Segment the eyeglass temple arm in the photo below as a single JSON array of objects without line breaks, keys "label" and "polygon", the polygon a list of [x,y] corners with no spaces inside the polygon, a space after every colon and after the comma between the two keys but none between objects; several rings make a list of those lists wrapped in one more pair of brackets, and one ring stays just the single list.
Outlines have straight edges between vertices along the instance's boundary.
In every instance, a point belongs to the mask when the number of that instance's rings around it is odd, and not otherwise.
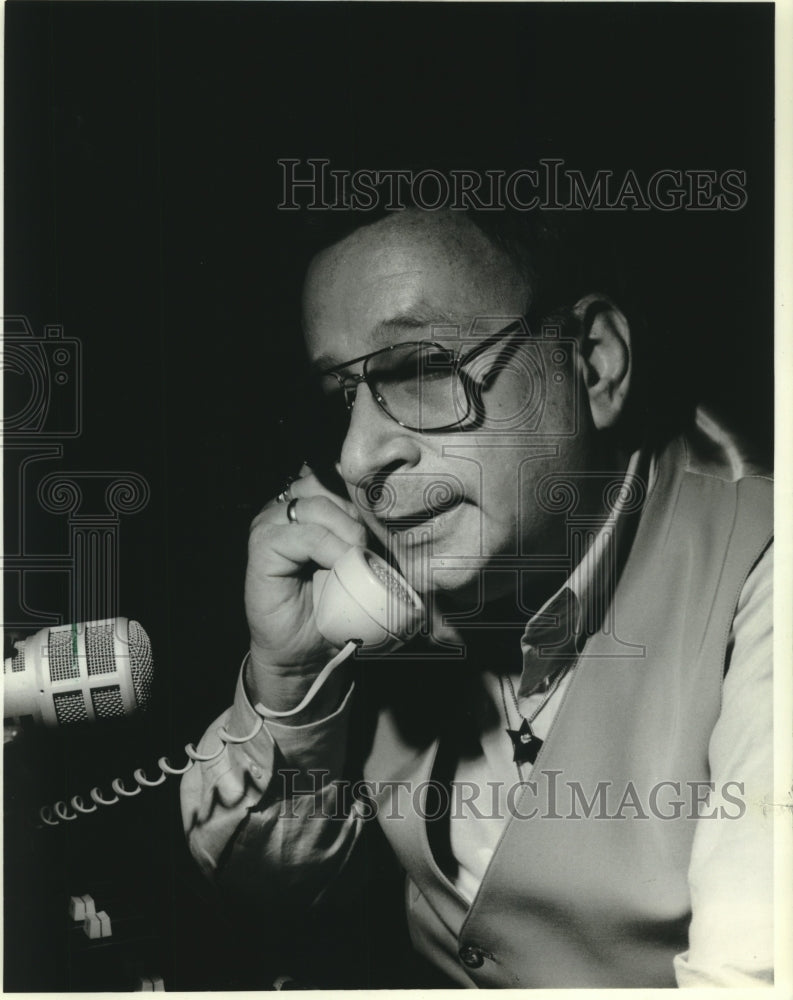
[{"label": "eyeglass temple arm", "polygon": [[458,370],[464,365],[474,360],[492,346],[511,334],[520,330],[527,330],[524,318],[522,318],[514,321],[484,340],[478,344],[465,354],[458,355],[455,361],[455,365]]}]

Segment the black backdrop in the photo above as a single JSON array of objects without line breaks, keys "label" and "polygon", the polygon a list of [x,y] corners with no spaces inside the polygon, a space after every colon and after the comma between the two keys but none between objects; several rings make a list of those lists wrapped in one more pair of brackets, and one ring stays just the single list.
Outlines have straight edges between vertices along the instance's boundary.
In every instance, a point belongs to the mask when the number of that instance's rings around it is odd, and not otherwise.
[{"label": "black backdrop", "polygon": [[[280,157],[324,156],[339,168],[424,165],[507,168],[554,156],[584,170],[737,169],[747,171],[747,204],[738,212],[629,213],[650,304],[670,318],[671,334],[658,363],[658,383],[682,374],[769,453],[772,409],[773,6],[758,4],[508,4],[10,4],[6,6],[5,314],[27,316],[35,332],[54,322],[83,346],[84,429],[63,447],[65,470],[132,470],[151,487],[146,509],[121,520],[118,612],[141,619],[152,637],[158,671],[150,717],[107,732],[36,734],[7,750],[6,989],[82,989],[90,973],[71,957],[62,894],[103,885],[149,900],[159,966],[170,988],[262,986],[278,962],[259,938],[260,958],[245,972],[239,938],[193,871],[179,835],[175,783],[59,830],[32,831],[24,824],[29,806],[89,788],[167,752],[175,759],[229,701],[246,636],[241,600],[247,523],[295,465],[294,447],[281,430],[288,371],[298,361],[294,217],[280,210]],[[9,489],[6,528],[15,531],[21,508],[37,552],[60,551],[66,527],[27,493],[18,505]],[[63,580],[56,574],[26,576],[25,606],[68,620]],[[7,589],[6,622],[25,626],[14,577]],[[371,953],[360,980],[379,984]]]}]

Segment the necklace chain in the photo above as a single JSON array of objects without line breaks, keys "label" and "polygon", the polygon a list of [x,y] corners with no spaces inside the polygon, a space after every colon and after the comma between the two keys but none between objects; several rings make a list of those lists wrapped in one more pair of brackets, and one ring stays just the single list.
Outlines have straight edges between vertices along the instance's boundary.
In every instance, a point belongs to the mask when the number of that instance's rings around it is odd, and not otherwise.
[{"label": "necklace chain", "polygon": [[[530,725],[545,707],[558,688],[565,673],[564,669],[560,670],[548,687],[540,703],[527,719],[520,710],[518,699],[510,675],[499,675],[499,682],[505,719],[508,725],[510,721],[504,685],[505,678],[508,685],[515,711],[519,719]],[[516,760],[515,762],[520,780],[523,781],[523,774],[520,762]]]}]

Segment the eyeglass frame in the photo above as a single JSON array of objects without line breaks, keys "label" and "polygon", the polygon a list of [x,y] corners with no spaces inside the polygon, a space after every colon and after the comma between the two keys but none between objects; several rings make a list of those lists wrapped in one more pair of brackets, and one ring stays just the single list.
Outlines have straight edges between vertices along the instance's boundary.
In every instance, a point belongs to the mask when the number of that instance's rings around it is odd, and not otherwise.
[{"label": "eyeglass frame", "polygon": [[[372,397],[383,412],[399,426],[408,431],[425,434],[447,433],[459,429],[471,414],[472,409],[477,410],[477,402],[472,398],[471,387],[478,384],[462,370],[463,365],[471,362],[500,340],[508,338],[513,334],[520,332],[530,336],[529,328],[525,317],[519,317],[489,336],[466,353],[455,353],[436,341],[406,341],[392,344],[317,373],[319,378],[331,375],[336,379],[344,394],[347,411],[352,413],[358,388],[362,383],[366,384]],[[366,372],[367,362],[373,357],[382,355],[399,348],[410,346],[420,347],[424,346],[435,347],[451,355],[453,373],[461,379],[468,407],[465,415],[455,422],[438,427],[426,428],[412,426],[396,418],[388,409],[385,401],[368,381],[369,377]],[[362,374],[339,375],[339,370],[362,362],[364,366]]]}]

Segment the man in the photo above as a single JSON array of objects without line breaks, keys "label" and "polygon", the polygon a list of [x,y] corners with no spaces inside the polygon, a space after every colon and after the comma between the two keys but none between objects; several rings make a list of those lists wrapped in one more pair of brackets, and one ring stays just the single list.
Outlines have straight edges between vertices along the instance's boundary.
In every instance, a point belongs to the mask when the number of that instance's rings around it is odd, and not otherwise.
[{"label": "man", "polygon": [[[306,276],[303,305],[305,339],[312,366],[346,415],[334,466],[346,496],[325,468],[304,468],[282,497],[267,504],[252,525],[245,600],[252,641],[232,707],[210,728],[197,750],[205,759],[183,779],[183,814],[191,849],[203,870],[229,888],[310,903],[345,872],[372,813],[407,874],[406,903],[412,945],[454,983],[467,986],[578,987],[760,984],[771,981],[770,821],[760,806],[770,787],[770,486],[713,420],[701,412],[687,435],[659,441],[627,417],[634,372],[634,326],[616,300],[594,286],[561,301],[541,223],[526,221],[526,238],[469,214],[407,210],[358,228],[315,255]],[[337,651],[315,628],[311,576],[358,545],[387,552],[428,606],[425,633],[400,659],[363,666],[356,689],[348,660],[318,686],[317,677]],[[350,715],[358,698],[372,728],[359,740],[366,794],[340,808],[339,778],[351,777]],[[445,386],[447,406],[434,408],[437,383]]]}]

